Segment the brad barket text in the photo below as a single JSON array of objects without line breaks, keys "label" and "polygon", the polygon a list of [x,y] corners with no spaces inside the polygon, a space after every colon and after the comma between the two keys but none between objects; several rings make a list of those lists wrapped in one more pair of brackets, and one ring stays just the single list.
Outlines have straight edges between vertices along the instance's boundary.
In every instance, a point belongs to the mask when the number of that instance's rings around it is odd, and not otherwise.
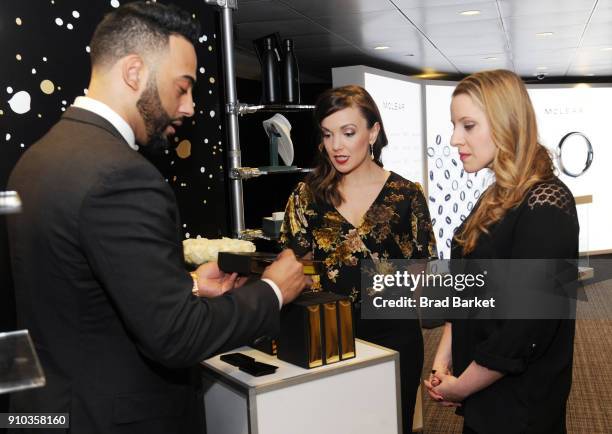
[{"label": "brad barket text", "polygon": [[495,298],[483,298],[478,297],[466,298],[455,296],[449,296],[438,299],[430,298],[423,296],[417,298],[419,299],[404,296],[393,299],[388,299],[378,296],[373,298],[373,306],[377,308],[451,308],[495,308]]}]

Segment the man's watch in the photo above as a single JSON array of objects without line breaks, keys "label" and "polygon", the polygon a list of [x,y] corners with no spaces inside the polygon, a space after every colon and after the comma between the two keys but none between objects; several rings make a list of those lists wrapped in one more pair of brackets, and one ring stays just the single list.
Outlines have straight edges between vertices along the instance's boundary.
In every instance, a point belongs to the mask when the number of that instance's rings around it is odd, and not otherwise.
[{"label": "man's watch", "polygon": [[190,272],[190,276],[191,276],[193,281],[192,294],[197,297],[199,297],[198,278],[197,273],[195,272]]}]

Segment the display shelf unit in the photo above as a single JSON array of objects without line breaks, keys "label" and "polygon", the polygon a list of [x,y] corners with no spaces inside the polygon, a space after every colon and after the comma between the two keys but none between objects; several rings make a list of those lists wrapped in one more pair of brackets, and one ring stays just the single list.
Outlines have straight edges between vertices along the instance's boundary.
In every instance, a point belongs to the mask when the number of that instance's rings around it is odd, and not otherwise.
[{"label": "display shelf unit", "polygon": [[0,394],[7,394],[33,388],[43,387],[46,383],[46,379],[32,340],[27,329],[20,330],[0,333]]},{"label": "display shelf unit", "polygon": [[229,175],[230,179],[240,179],[244,180],[266,175],[290,174],[291,173],[307,173],[312,171],[312,168],[306,168],[296,167],[288,168],[285,170],[278,170],[270,171],[265,168],[253,167],[236,167],[231,169]]},{"label": "display shelf unit", "polygon": [[278,237],[272,237],[265,234],[262,229],[245,229],[240,233],[239,238],[248,241],[252,241],[256,239],[260,239],[270,241],[278,241]]},{"label": "display shelf unit", "polygon": [[[314,110],[314,105],[292,104],[283,104],[259,105],[240,103],[237,98],[234,51],[233,12],[238,6],[238,0],[204,0],[208,4],[220,8],[221,20],[221,35],[223,50],[223,61],[226,96],[225,112],[227,117],[228,139],[228,162],[229,174],[230,210],[232,218],[232,235],[237,238],[246,237],[252,237],[252,233],[258,233],[258,230],[245,230],[243,191],[243,180],[249,179],[265,175],[297,173],[303,173],[312,170],[307,168],[296,168],[289,170],[271,171],[260,168],[243,167],[241,159],[241,147],[239,133],[239,117],[247,114],[259,112],[297,112],[310,111]],[[262,235],[255,238],[270,239]]]},{"label": "display shelf unit", "polygon": [[233,111],[240,115],[249,114],[259,112],[297,112],[310,111],[314,109],[315,105],[291,104],[264,104],[260,105],[241,103],[238,102],[233,105],[227,105],[227,112]]},{"label": "display shelf unit", "polygon": [[[201,362],[207,432],[217,434],[307,434],[311,433],[326,434],[344,433],[359,434],[371,433],[384,434],[397,434],[402,424],[402,416],[400,408],[399,357],[397,352],[356,338],[356,358],[311,369],[301,368],[249,347],[242,347],[232,350],[254,358],[259,361],[277,366],[277,372],[256,378],[221,360],[219,355]],[[364,400],[365,394],[370,399]]]},{"label": "display shelf unit", "polygon": [[[28,389],[41,387],[46,384],[46,379],[38,358],[34,345],[27,329],[0,333],[0,394],[6,394]],[[22,203],[17,191],[0,191],[0,215],[16,214],[22,211]]]}]

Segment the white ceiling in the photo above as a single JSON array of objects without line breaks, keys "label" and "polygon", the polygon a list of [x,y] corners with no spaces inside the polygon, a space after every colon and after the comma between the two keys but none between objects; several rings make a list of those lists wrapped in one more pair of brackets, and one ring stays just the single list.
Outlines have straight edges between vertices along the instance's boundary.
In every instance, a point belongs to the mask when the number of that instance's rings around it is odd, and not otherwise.
[{"label": "white ceiling", "polygon": [[[511,69],[527,79],[544,73],[549,77],[612,77],[612,0],[293,0],[238,0],[238,8],[234,16],[239,62],[253,52],[252,40],[274,32],[294,40],[296,55],[303,74],[329,81],[331,67],[362,64],[408,74],[435,73],[462,75],[485,69],[502,68]],[[459,13],[471,10],[481,11],[478,15],[464,16]],[[389,46],[387,50],[374,50],[375,46]],[[551,36],[537,36],[542,32],[553,32]]]}]

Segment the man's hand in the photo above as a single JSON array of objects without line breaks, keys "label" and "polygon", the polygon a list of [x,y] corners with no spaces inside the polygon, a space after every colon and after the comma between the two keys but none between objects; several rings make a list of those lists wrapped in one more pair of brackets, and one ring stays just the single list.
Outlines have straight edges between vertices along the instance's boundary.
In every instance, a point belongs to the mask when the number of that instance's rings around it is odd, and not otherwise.
[{"label": "man's hand", "polygon": [[294,300],[309,283],[310,279],[303,274],[303,266],[296,258],[292,250],[286,249],[280,253],[275,261],[269,266],[265,270],[262,277],[272,280],[280,288],[283,299],[283,304],[286,304]]},{"label": "man's hand", "polygon": [[219,296],[231,289],[242,285],[246,279],[242,278],[239,279],[237,273],[227,274],[220,270],[216,262],[210,262],[199,266],[195,272],[197,276],[198,290],[198,296],[211,298]]}]

